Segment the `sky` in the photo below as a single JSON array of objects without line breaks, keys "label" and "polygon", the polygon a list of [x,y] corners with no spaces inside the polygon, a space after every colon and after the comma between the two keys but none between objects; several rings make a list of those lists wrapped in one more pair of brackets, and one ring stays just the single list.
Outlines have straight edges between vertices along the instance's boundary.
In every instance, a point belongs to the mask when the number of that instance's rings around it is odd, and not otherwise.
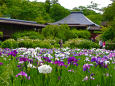
[{"label": "sky", "polygon": [[[94,1],[92,2],[97,3],[99,8],[109,6],[107,5],[111,4],[111,1],[109,0],[59,0],[59,3],[63,6],[68,9],[73,9],[75,7],[81,6],[85,6],[90,5],[91,1]],[[47,0],[37,0],[36,1],[41,2],[45,2]],[[34,1],[36,0],[30,0],[30,1]]]}]

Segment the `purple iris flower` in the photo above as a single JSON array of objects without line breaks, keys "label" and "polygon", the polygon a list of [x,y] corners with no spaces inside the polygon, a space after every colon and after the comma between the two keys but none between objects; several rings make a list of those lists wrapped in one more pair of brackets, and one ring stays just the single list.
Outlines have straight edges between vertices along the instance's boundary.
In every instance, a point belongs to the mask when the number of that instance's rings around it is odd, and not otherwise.
[{"label": "purple iris flower", "polygon": [[59,61],[55,61],[54,64],[57,64],[59,66],[65,66],[64,63],[65,62]]},{"label": "purple iris flower", "polygon": [[0,52],[0,57],[2,54],[2,52]]},{"label": "purple iris flower", "polygon": [[92,72],[90,76],[94,76],[96,74],[93,73]]},{"label": "purple iris flower", "polygon": [[97,59],[98,58],[92,57],[91,60],[91,62],[95,62]]},{"label": "purple iris flower", "polygon": [[29,59],[24,57],[19,58],[19,61],[25,61],[23,62],[29,61]]},{"label": "purple iris flower", "polygon": [[69,57],[68,60],[68,64],[72,64],[78,66],[77,62],[79,61],[74,57]]},{"label": "purple iris flower", "polygon": [[108,60],[108,58],[104,56],[103,58],[99,57],[96,58],[94,57],[91,58],[91,62],[96,62],[96,66],[99,65],[101,67],[107,68],[108,66],[108,65],[104,63],[104,62]]},{"label": "purple iris flower", "polygon": [[103,65],[104,68],[108,68],[108,65],[106,64]]},{"label": "purple iris flower", "polygon": [[15,57],[17,55],[17,51],[15,50],[11,51],[9,54],[8,52],[8,57],[10,55]]},{"label": "purple iris flower", "polygon": [[83,71],[85,71],[89,70],[91,65],[89,64],[84,64],[83,67]]},{"label": "purple iris flower", "polygon": [[0,65],[3,65],[2,61],[1,63],[0,61]]},{"label": "purple iris flower", "polygon": [[30,76],[27,76],[27,73],[26,73],[22,71],[15,76],[18,77],[19,75],[24,76],[29,80],[30,80]]},{"label": "purple iris flower", "polygon": [[29,62],[32,63],[33,63],[33,59],[29,59]]},{"label": "purple iris flower", "polygon": [[50,57],[42,57],[44,58],[46,62],[50,62],[52,61],[48,58]]}]

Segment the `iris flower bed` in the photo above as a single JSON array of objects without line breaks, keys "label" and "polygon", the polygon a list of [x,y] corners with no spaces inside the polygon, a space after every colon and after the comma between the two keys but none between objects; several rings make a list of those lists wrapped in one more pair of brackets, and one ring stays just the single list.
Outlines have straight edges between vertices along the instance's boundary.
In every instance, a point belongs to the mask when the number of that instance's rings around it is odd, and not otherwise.
[{"label": "iris flower bed", "polygon": [[115,50],[111,51],[112,50],[98,49],[72,49],[68,48],[56,49],[34,48],[23,48],[11,49],[5,48],[7,49],[0,49],[0,86],[115,86]]}]

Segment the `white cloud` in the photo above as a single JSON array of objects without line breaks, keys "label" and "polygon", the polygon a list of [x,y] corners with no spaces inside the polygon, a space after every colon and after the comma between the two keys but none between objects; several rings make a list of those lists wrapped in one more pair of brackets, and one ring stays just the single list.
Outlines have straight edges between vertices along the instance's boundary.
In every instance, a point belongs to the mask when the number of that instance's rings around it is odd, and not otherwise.
[{"label": "white cloud", "polygon": [[[90,5],[90,2],[92,1],[98,4],[99,4],[99,8],[108,6],[111,2],[110,0],[63,0],[59,0],[59,3],[66,8],[71,9],[75,7],[81,6],[85,6]],[[45,0],[37,0],[36,1],[41,2],[45,2]],[[34,1],[36,0],[30,0],[30,1]]]}]

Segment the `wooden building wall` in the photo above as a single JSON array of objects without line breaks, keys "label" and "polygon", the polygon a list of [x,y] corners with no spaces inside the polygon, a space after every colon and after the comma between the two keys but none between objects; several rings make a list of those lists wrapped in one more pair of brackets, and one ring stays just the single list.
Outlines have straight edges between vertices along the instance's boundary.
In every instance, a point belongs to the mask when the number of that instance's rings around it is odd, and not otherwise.
[{"label": "wooden building wall", "polygon": [[39,31],[42,27],[37,28],[39,27],[30,26],[22,25],[10,24],[6,24],[2,23],[2,25],[0,22],[0,32],[3,32],[3,37],[0,37],[1,40],[3,40],[11,37],[13,33],[18,32],[31,31]]}]

